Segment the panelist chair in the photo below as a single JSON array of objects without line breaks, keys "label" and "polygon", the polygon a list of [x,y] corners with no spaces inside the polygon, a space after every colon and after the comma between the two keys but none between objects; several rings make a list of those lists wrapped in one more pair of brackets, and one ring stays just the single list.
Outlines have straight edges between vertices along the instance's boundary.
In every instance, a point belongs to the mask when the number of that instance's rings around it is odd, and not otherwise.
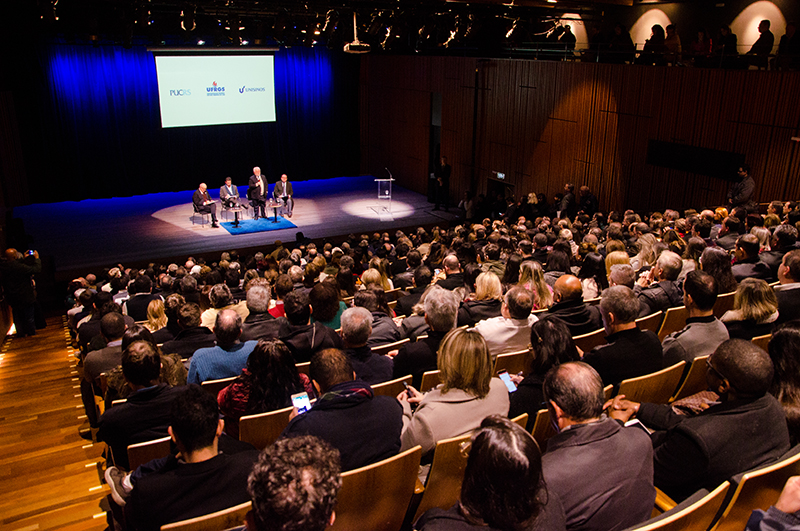
[{"label": "panelist chair", "polygon": [[199,211],[197,206],[192,202],[193,212],[191,219],[194,226],[196,222],[194,217],[200,215],[201,221],[201,226],[203,226],[210,223],[210,213],[204,212]]}]

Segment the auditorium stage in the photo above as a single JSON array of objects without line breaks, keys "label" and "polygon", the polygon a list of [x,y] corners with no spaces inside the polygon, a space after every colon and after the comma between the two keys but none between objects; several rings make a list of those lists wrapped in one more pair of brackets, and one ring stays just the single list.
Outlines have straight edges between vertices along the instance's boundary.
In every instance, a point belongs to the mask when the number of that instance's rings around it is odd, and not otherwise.
[{"label": "auditorium stage", "polygon": [[[14,217],[22,219],[26,233],[32,237],[32,246],[45,257],[53,257],[56,272],[87,272],[120,262],[124,264],[150,259],[157,260],[209,252],[271,245],[277,240],[293,243],[299,230],[308,238],[334,237],[354,233],[366,233],[455,220],[455,208],[449,213],[434,211],[426,196],[407,190],[394,183],[390,217],[382,208],[390,206],[388,201],[378,199],[378,188],[372,176],[360,176],[293,182],[295,205],[291,221],[297,227],[265,232],[231,235],[224,229],[192,224],[192,190],[130,197],[32,205],[14,208]],[[219,189],[208,184],[212,199],[218,199]],[[241,196],[246,197],[247,186],[239,186]]]}]

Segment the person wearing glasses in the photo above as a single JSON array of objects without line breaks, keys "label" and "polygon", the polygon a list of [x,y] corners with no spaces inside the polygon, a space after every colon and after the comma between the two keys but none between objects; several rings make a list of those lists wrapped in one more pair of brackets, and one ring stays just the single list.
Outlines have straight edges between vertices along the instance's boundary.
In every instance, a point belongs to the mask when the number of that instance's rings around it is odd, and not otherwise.
[{"label": "person wearing glasses", "polygon": [[711,490],[734,475],[779,460],[791,447],[784,413],[779,403],[768,391],[772,382],[774,370],[772,361],[766,352],[749,341],[738,339],[731,339],[722,343],[708,359],[707,378],[709,389],[719,395],[718,402],[708,402],[708,407],[695,417],[676,414],[668,405],[630,402],[621,395],[606,403],[610,416],[624,423],[634,416],[646,426],[654,431],[651,436],[654,449],[654,484],[678,503],[702,488]]}]

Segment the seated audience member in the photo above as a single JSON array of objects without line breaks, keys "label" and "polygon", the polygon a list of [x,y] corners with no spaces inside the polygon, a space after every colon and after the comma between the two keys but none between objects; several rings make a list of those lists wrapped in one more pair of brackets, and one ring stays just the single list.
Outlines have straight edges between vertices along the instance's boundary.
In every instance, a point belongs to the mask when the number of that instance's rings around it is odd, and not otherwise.
[{"label": "seated audience member", "polygon": [[148,441],[166,436],[171,404],[177,395],[182,392],[182,388],[170,386],[164,383],[158,383],[161,367],[161,360],[156,348],[146,341],[135,341],[122,354],[122,369],[124,377],[133,393],[129,395],[126,402],[105,411],[98,421],[98,440],[105,441],[112,450],[115,465],[128,470],[127,446],[131,444]]},{"label": "seated audience member", "polygon": [[781,224],[776,227],[772,236],[770,246],[770,250],[760,253],[759,257],[760,261],[768,265],[770,269],[770,275],[769,282],[779,280],[778,271],[784,256],[789,252],[795,249],[798,234],[797,230],[794,226],[786,224]]},{"label": "seated audience member", "polygon": [[452,290],[464,286],[464,274],[461,269],[461,266],[457,257],[455,254],[450,254],[443,259],[442,264],[445,275],[445,279],[436,281],[436,284],[445,289]]},{"label": "seated audience member", "polygon": [[718,285],[718,290],[720,294],[735,292],[738,284],[732,272],[731,259],[727,252],[719,248],[714,247],[710,247],[704,250],[700,258],[700,264],[703,271],[714,277]]},{"label": "seated audience member", "polygon": [[686,374],[694,359],[698,357],[709,355],[723,342],[730,338],[727,329],[713,314],[713,308],[717,298],[717,283],[713,277],[702,271],[695,270],[688,273],[683,285],[684,291],[684,301],[688,314],[685,327],[681,330],[672,333],[663,339],[662,344],[665,368],[683,360],[687,363],[683,373]]},{"label": "seated audience member", "polygon": [[741,220],[733,216],[729,216],[724,219],[715,241],[716,245],[726,251],[731,251],[735,248],[737,240],[740,236],[740,230]]},{"label": "seated audience member", "polygon": [[569,256],[567,253],[553,249],[548,256],[545,270],[546,270],[544,278],[547,285],[554,287],[556,280],[561,276],[571,273]]},{"label": "seated audience member", "polygon": [[171,340],[164,343],[161,349],[164,354],[178,353],[182,358],[189,358],[193,355],[195,351],[201,348],[212,347],[216,346],[216,337],[212,331],[208,328],[200,325],[200,319],[201,313],[200,308],[197,304],[191,303],[186,303],[178,310],[178,321],[181,331]]},{"label": "seated audience member", "polygon": [[742,282],[745,278],[769,280],[771,276],[770,267],[759,259],[759,252],[760,248],[758,240],[753,234],[746,234],[738,237],[734,253],[735,261],[731,268],[733,274],[737,282]]},{"label": "seated audience member", "polygon": [[461,303],[458,313],[457,326],[473,326],[480,321],[501,315],[501,309],[503,302],[503,288],[500,279],[492,272],[479,273],[475,283],[475,291],[474,296],[469,297]]},{"label": "seated audience member", "polygon": [[154,299],[148,304],[147,313],[147,321],[142,324],[151,332],[155,332],[165,327],[168,321],[165,311],[164,301],[160,299]]},{"label": "seated audience member", "polygon": [[[403,336],[408,338],[412,344],[420,337],[428,334],[430,329],[425,320],[424,302],[427,294],[435,287],[442,289],[434,284],[430,284],[422,295],[419,300],[412,308],[412,313],[402,319],[400,326]],[[454,291],[454,295],[457,296]]]},{"label": "seated audience member", "polygon": [[776,398],[783,408],[785,415],[791,441],[793,446],[800,442],[800,321],[793,321],[777,327],[768,345],[769,354],[774,366],[774,374],[769,393]]},{"label": "seated audience member", "polygon": [[367,344],[371,347],[393,343],[402,339],[402,332],[399,327],[395,324],[391,316],[391,311],[386,304],[383,292],[378,289],[367,289],[357,292],[352,303],[356,307],[361,307],[366,309],[372,313],[372,332]]},{"label": "seated audience member", "polygon": [[472,439],[458,503],[447,511],[437,508],[427,511],[416,523],[415,528],[421,531],[484,530],[507,530],[560,531],[565,529],[564,511],[557,494],[545,483],[542,471],[542,457],[538,446],[530,434],[509,420],[498,416],[491,416],[484,419]]},{"label": "seated audience member", "polygon": [[312,309],[311,322],[318,322],[334,330],[341,328],[341,317],[343,312],[347,309],[347,305],[339,299],[339,291],[336,283],[332,281],[324,281],[316,284],[309,293],[310,302]]},{"label": "seated audience member", "polygon": [[[392,271],[394,275],[393,280],[394,286],[403,289],[413,286],[415,270],[422,265],[422,257],[418,250],[413,250],[408,252],[404,261],[397,260],[392,265]],[[402,263],[403,269],[397,272],[396,268]],[[407,248],[406,244],[401,243],[396,248],[401,249],[403,245]],[[416,287],[423,287],[419,283]]]},{"label": "seated audience member", "polygon": [[284,309],[288,324],[280,338],[291,351],[296,363],[301,363],[310,361],[313,355],[325,349],[332,348],[341,348],[342,344],[339,336],[331,329],[320,323],[310,323],[311,308],[308,295],[301,291],[296,290],[287,294],[284,300]]},{"label": "seated audience member", "polygon": [[605,327],[607,344],[596,347],[584,356],[583,361],[593,367],[600,375],[605,385],[618,385],[622,380],[655,372],[663,368],[661,343],[653,332],[640,330],[635,321],[638,316],[640,304],[633,290],[623,286],[616,286],[604,291],[599,305]]},{"label": "seated audience member", "polygon": [[551,287],[547,285],[544,279],[544,272],[539,262],[533,261],[524,261],[521,266],[519,286],[524,288],[531,292],[534,297],[534,301],[533,310],[545,309],[550,307],[553,303],[553,292]]},{"label": "seated audience member", "polygon": [[418,303],[422,295],[431,283],[432,277],[432,272],[427,266],[421,265],[414,270],[413,275],[413,288],[407,292],[407,295],[398,299],[396,304],[395,311],[396,315],[410,316],[413,312],[413,306]]},{"label": "seated audience member", "polygon": [[319,397],[310,410],[301,414],[294,411],[290,422],[283,432],[282,437],[291,437],[301,435],[313,435],[329,443],[340,452],[342,469],[346,471],[368,465],[396,455],[400,449],[400,436],[402,428],[402,407],[393,397],[375,396],[368,384],[355,378],[353,369],[346,355],[338,349],[326,349],[316,354],[311,360],[310,377]]},{"label": "seated audience member", "polygon": [[282,274],[277,279],[275,283],[275,291],[276,303],[274,307],[269,310],[270,315],[276,318],[283,317],[285,316],[284,304],[283,301],[284,297],[294,290],[294,285],[291,278],[288,274]]},{"label": "seated audience member", "polygon": [[665,312],[669,308],[683,305],[683,295],[677,282],[676,282],[683,266],[683,262],[678,254],[670,251],[663,251],[658,258],[655,265],[649,270],[648,274],[642,275],[637,283],[642,289],[638,293],[638,297],[641,303],[640,318],[661,311]]},{"label": "seated audience member", "polygon": [[213,286],[208,294],[211,307],[201,314],[201,326],[207,327],[213,331],[216,320],[216,315],[223,310],[227,309],[231,309],[241,316],[242,320],[246,319],[249,313],[245,301],[237,302],[234,300],[230,288],[224,284],[217,284]]},{"label": "seated audience member", "polygon": [[608,282],[604,259],[598,252],[590,252],[584,258],[580,269],[577,276],[581,281],[584,299],[593,299],[599,297],[601,292],[608,287]]},{"label": "seated audience member", "polygon": [[511,376],[517,385],[517,390],[510,394],[510,401],[509,418],[514,418],[524,413],[529,413],[527,429],[532,431],[538,410],[547,408],[544,398],[542,385],[546,374],[553,367],[571,361],[579,361],[580,357],[566,324],[557,319],[541,319],[531,326],[531,362],[528,374],[523,378]]},{"label": "seated audience member", "polygon": [[610,266],[609,277],[609,287],[618,286],[624,286],[633,290],[635,286],[636,276],[635,272],[630,264],[614,264]]},{"label": "seated audience member", "polygon": [[135,531],[158,530],[162,525],[208,514],[235,506],[248,501],[247,478],[258,456],[256,449],[245,450],[230,454],[219,452],[219,439],[223,431],[224,422],[220,417],[216,399],[197,386],[190,386],[177,394],[171,405],[169,417],[169,433],[180,454],[180,458],[169,456],[157,470],[137,478],[125,507],[132,527]]},{"label": "seated audience member", "polygon": [[437,370],[437,352],[444,336],[455,327],[458,304],[457,296],[451,291],[442,288],[437,285],[430,286],[424,297],[424,320],[430,328],[426,338],[403,345],[394,357],[393,370],[393,378],[400,378],[409,374],[413,376],[412,385],[419,388],[424,371]]},{"label": "seated audience member", "polygon": [[602,415],[604,407],[603,382],[596,371],[583,362],[570,362],[553,367],[547,375],[543,387],[551,419],[559,432],[547,441],[547,450],[542,458],[543,474],[549,489],[558,495],[564,508],[567,530],[578,531],[624,529],[642,522],[650,517],[655,499],[655,489],[653,485],[653,446],[646,432],[637,427],[625,427],[615,420]]},{"label": "seated audience member", "polygon": [[[99,292],[94,296],[93,303],[92,315],[78,324],[78,342],[83,357],[91,350],[96,350],[106,345],[101,335],[101,321],[102,317],[109,313],[114,312],[122,314],[120,306],[112,300],[111,294],[104,292]],[[123,315],[126,327],[134,326],[135,320],[129,316]]]},{"label": "seated audience member", "polygon": [[787,481],[776,503],[765,511],[758,509],[754,509],[747,523],[745,531],[794,531],[800,527],[800,476],[792,476]]},{"label": "seated audience member", "polygon": [[[409,387],[411,397],[405,390],[396,398],[401,402],[403,411],[402,451],[421,444],[424,455],[431,452],[439,440],[461,435],[476,429],[487,415],[507,415],[509,407],[508,390],[499,378],[492,378],[493,364],[482,336],[475,332],[456,328],[448,333],[443,340],[438,351],[437,361],[441,382],[437,387],[428,393],[422,394],[413,387]],[[411,404],[416,404],[417,408],[412,412]]]},{"label": "seated audience member", "polygon": [[173,339],[180,331],[180,327],[178,323],[178,312],[180,307],[186,302],[183,296],[176,293],[172,293],[165,298],[164,305],[164,312],[167,319],[167,324],[163,327],[153,332],[154,341],[158,344],[162,344]]},{"label": "seated audience member", "polygon": [[247,366],[233,383],[221,390],[217,397],[220,409],[226,420],[226,432],[233,437],[238,437],[238,421],[242,416],[267,412],[291,406],[291,395],[305,390],[311,397],[315,396],[310,380],[305,374],[299,373],[290,351],[280,340],[274,339],[259,340],[247,360]]},{"label": "seated audience member", "polygon": [[724,481],[741,472],[776,461],[790,449],[789,436],[783,410],[778,402],[768,391],[773,379],[773,366],[768,354],[748,340],[732,339],[721,344],[708,360],[707,380],[710,389],[719,395],[719,403],[713,403],[696,416],[677,415],[668,405],[630,402],[619,396],[610,401],[612,417],[624,422],[634,415],[648,427],[657,431],[651,435],[654,448],[654,485],[676,501],[681,501],[702,488],[712,490]]},{"label": "seated audience member", "polygon": [[599,330],[603,327],[601,315],[598,307],[584,303],[582,285],[581,280],[572,275],[562,275],[555,283],[553,296],[555,304],[546,312],[541,315],[542,318],[556,319],[567,325],[571,336],[578,336]]},{"label": "seated audience member", "polygon": [[500,280],[504,275],[506,265],[500,260],[501,250],[497,244],[489,244],[484,248],[484,252],[486,259],[482,264],[482,271],[495,274]]},{"label": "seated audience member", "polygon": [[372,331],[372,314],[365,308],[355,307],[347,309],[342,315],[341,322],[341,335],[343,343],[343,349],[349,360],[358,378],[371,385],[391,380],[393,372],[393,363],[391,358],[387,356],[374,354],[367,343]]},{"label": "seated audience member", "polygon": [[216,315],[215,334],[217,341],[217,346],[198,349],[191,358],[188,377],[188,383],[198,385],[205,381],[237,376],[247,364],[247,359],[257,343],[253,340],[244,342],[239,341],[242,331],[242,319],[234,310],[223,310]]},{"label": "seated audience member", "polygon": [[269,293],[269,287],[265,285],[254,285],[247,290],[246,301],[249,312],[248,316],[244,321],[242,327],[242,334],[240,338],[242,341],[266,339],[271,339],[280,337],[288,325],[288,321],[284,317],[276,318],[271,315],[268,311],[269,302],[270,298]]},{"label": "seated audience member", "polygon": [[485,340],[493,361],[500,354],[515,352],[527,348],[529,342],[531,325],[539,319],[531,314],[533,299],[532,294],[523,288],[515,287],[508,291],[504,298],[500,316],[480,321],[473,329],[482,335]]},{"label": "seated audience member", "polygon": [[746,278],[741,281],[734,297],[734,308],[728,311],[722,316],[721,320],[725,325],[731,338],[751,339],[763,335],[769,334],[778,318],[778,303],[775,291],[762,279]]},{"label": "seated audience member", "polygon": [[100,374],[106,373],[120,365],[122,358],[122,337],[126,329],[125,321],[122,315],[116,312],[110,312],[102,317],[100,321],[102,338],[107,342],[105,347],[88,353],[83,363],[84,374],[80,385],[82,401],[90,426],[95,427],[97,423],[97,409],[95,403],[95,395],[102,396],[100,381]]},{"label": "seated audience member", "polygon": [[800,318],[800,286],[800,250],[795,250],[789,252],[784,255],[780,266],[777,273],[780,284],[774,288],[776,295],[779,315],[776,324],[783,323]]},{"label": "seated audience member", "polygon": [[262,452],[247,481],[247,488],[252,504],[252,510],[247,513],[247,531],[322,531],[335,521],[335,509],[338,493],[341,485],[339,453],[323,440],[312,436],[300,436],[277,441]]},{"label": "seated audience member", "polygon": [[152,281],[150,277],[141,273],[133,282],[133,286],[135,294],[125,301],[122,306],[123,313],[130,316],[135,321],[147,321],[147,311],[150,301],[157,299],[163,300],[160,294],[152,294]]}]

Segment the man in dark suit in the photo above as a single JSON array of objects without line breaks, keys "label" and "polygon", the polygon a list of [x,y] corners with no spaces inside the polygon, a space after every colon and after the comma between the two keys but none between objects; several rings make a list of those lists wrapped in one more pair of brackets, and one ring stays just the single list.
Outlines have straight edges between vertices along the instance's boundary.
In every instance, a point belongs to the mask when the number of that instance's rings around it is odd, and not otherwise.
[{"label": "man in dark suit", "polygon": [[445,257],[442,262],[446,276],[444,280],[439,280],[436,284],[439,286],[452,291],[456,288],[464,286],[464,274],[461,269],[459,261],[455,254],[452,254]]},{"label": "man in dark suit", "polygon": [[220,189],[220,199],[224,206],[226,201],[230,199],[231,206],[236,207],[239,205],[240,196],[239,194],[238,187],[233,185],[231,177],[226,177],[224,185]]},{"label": "man in dark suit", "polygon": [[727,251],[733,250],[739,237],[740,221],[737,217],[729,216],[724,219],[716,240],[716,245]]},{"label": "man in dark suit", "polygon": [[760,260],[770,267],[771,276],[769,281],[773,281],[778,280],[778,270],[783,258],[785,254],[794,249],[797,241],[798,232],[794,226],[787,224],[781,224],[776,227],[773,234],[770,246],[772,250],[763,252],[759,256]]},{"label": "man in dark suit", "polygon": [[283,203],[289,218],[291,218],[294,203],[293,200],[293,193],[292,184],[288,181],[288,177],[286,174],[282,174],[279,182],[276,183],[273,192],[273,196],[274,200]]},{"label": "man in dark suit", "polygon": [[243,324],[243,330],[240,340],[242,341],[268,339],[272,339],[280,337],[286,330],[288,326],[288,322],[285,317],[274,318],[268,311],[268,306],[270,298],[269,291],[269,287],[264,285],[254,285],[248,290],[246,297],[249,314]]},{"label": "man in dark suit", "polygon": [[432,279],[432,272],[427,266],[421,265],[414,270],[413,285],[415,286],[409,291],[407,295],[398,299],[395,308],[395,314],[400,315],[410,316],[413,312],[413,306],[417,304],[425,290],[427,289]]},{"label": "man in dark suit", "polygon": [[758,279],[769,280],[771,275],[769,266],[763,262],[760,261],[759,254],[760,245],[757,237],[751,234],[744,234],[737,239],[736,245],[734,253],[735,261],[731,269],[736,281],[740,282],[746,278],[754,278]]},{"label": "man in dark suit", "polygon": [[261,171],[259,167],[254,167],[253,170],[254,174],[249,178],[248,189],[248,197],[254,210],[254,219],[258,219],[260,209],[261,217],[267,218],[265,210],[266,200],[268,192],[268,184],[265,176],[261,174]]},{"label": "man in dark suit", "polygon": [[166,342],[162,346],[162,352],[165,354],[177,353],[183,358],[191,358],[196,350],[203,348],[215,347],[216,343],[216,336],[208,327],[200,326],[201,322],[201,314],[200,307],[194,303],[186,303],[178,310],[178,323],[181,329],[174,339]]},{"label": "man in dark suit", "polygon": [[42,266],[38,251],[30,251],[25,259],[16,249],[10,248],[4,252],[4,260],[0,261],[0,272],[2,272],[2,283],[6,300],[11,307],[18,337],[23,337],[36,334],[36,329],[34,315],[36,295],[32,280],[33,275],[41,272]]},{"label": "man in dark suit", "polygon": [[196,212],[201,213],[210,213],[212,222],[212,227],[216,228],[218,227],[216,215],[216,203],[212,201],[207,191],[207,186],[205,183],[201,183],[193,195],[193,202]]},{"label": "man in dark suit", "polygon": [[147,321],[147,312],[149,304],[154,300],[164,300],[161,295],[152,293],[152,281],[148,275],[140,274],[133,282],[134,294],[122,304],[123,313],[132,317],[134,321]]},{"label": "man in dark suit", "polygon": [[778,309],[779,315],[776,324],[782,323],[797,319],[800,319],[800,250],[794,250],[784,255],[781,264],[778,269],[778,278],[781,284],[775,288],[778,304]]}]

